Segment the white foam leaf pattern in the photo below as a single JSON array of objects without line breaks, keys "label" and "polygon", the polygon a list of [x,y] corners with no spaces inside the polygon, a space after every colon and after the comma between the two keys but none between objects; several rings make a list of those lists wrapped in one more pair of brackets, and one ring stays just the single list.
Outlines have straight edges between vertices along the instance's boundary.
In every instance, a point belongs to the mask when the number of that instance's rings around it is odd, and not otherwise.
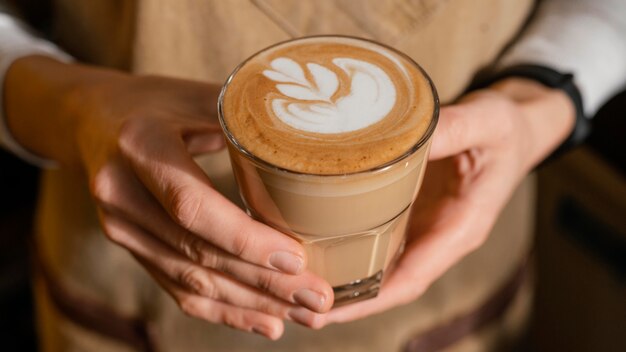
[{"label": "white foam leaf pattern", "polygon": [[282,57],[273,60],[270,65],[273,68],[275,72],[287,78],[289,80],[278,80],[281,82],[292,82],[301,84],[309,87],[309,83],[305,77],[304,72],[298,63],[291,59]]},{"label": "white foam leaf pattern", "polygon": [[311,73],[315,81],[315,86],[317,87],[319,96],[326,100],[330,102],[330,99],[337,89],[338,89],[339,83],[338,79],[335,73],[328,69],[318,64],[312,63],[308,63],[307,67]]},{"label": "white foam leaf pattern", "polygon": [[307,82],[304,72],[298,63],[288,58],[281,57],[273,60],[269,65],[275,70],[266,70],[262,73],[268,78],[281,83],[276,85],[280,93],[295,100],[275,98],[271,101],[271,106],[274,113],[280,120],[294,128],[317,133],[340,133],[353,131],[364,128],[381,120],[389,113],[395,104],[396,96],[395,86],[385,71],[373,64],[360,60],[349,58],[336,58],[332,60],[333,64],[343,70],[350,78],[350,87],[348,94],[332,102],[331,98],[340,85],[336,74],[328,68],[315,63],[307,63],[307,67],[315,83]]},{"label": "white foam leaf pattern", "polygon": [[338,88],[338,80],[335,74],[330,70],[320,65],[313,63],[308,63],[307,66],[313,77],[314,83],[309,82],[305,77],[304,72],[298,63],[293,60],[286,58],[277,58],[271,62],[271,67],[276,70],[264,70],[263,73],[266,77],[278,82],[284,83],[276,86],[279,91],[286,96],[296,99],[303,100],[321,100],[329,102],[331,97]]}]

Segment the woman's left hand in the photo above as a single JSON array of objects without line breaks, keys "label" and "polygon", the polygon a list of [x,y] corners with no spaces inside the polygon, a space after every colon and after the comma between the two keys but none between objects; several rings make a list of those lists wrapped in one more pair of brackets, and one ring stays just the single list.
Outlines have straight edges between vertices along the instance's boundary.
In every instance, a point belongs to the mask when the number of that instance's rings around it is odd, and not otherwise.
[{"label": "woman's left hand", "polygon": [[434,133],[429,162],[424,181],[412,211],[405,251],[386,279],[377,298],[338,308],[326,314],[318,314],[313,325],[317,328],[333,323],[347,322],[366,317],[415,300],[423,294],[428,287],[458,261],[484,243],[501,211],[522,179],[558,145],[565,139],[573,126],[574,112],[572,103],[564,93],[525,79],[506,79],[484,90],[474,92],[464,97],[458,103],[441,108],[439,126]]}]

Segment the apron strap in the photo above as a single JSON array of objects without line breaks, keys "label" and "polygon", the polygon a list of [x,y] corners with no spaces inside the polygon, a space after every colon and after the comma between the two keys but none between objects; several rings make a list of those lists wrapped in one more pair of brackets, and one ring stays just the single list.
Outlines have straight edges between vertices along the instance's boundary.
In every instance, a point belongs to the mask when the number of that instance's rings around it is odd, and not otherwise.
[{"label": "apron strap", "polygon": [[431,352],[440,351],[459,342],[465,337],[495,322],[504,315],[512,304],[520,289],[530,276],[530,267],[529,260],[531,253],[524,257],[505,282],[489,297],[480,305],[472,311],[460,315],[438,326],[432,328],[411,339],[405,346],[404,352]]},{"label": "apron strap", "polygon": [[45,265],[40,251],[35,243],[33,247],[33,257],[35,272],[42,280],[53,306],[70,321],[77,325],[106,337],[128,345],[141,352],[155,352],[156,348],[152,337],[150,324],[139,318],[124,316],[102,303],[72,292],[62,285],[58,278],[54,277]]},{"label": "apron strap", "polygon": [[[156,351],[149,323],[139,318],[122,316],[111,308],[101,303],[76,294],[63,287],[57,279],[53,277],[42,261],[40,253],[34,245],[35,270],[42,279],[53,305],[68,319],[73,323],[102,335],[133,347],[142,352],[152,352]],[[518,292],[529,277],[530,267],[527,255],[500,288],[496,291],[474,310],[456,317],[440,325],[430,329],[409,340],[404,349],[405,352],[433,352],[442,350],[455,344],[465,337],[498,320],[506,312],[513,302]]]}]

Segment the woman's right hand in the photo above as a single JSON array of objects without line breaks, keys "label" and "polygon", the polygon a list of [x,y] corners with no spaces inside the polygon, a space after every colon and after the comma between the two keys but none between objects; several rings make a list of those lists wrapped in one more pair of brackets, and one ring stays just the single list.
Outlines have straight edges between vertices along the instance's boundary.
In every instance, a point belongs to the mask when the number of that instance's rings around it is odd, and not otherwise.
[{"label": "woman's right hand", "polygon": [[88,179],[104,231],[110,240],[128,249],[156,280],[174,298],[185,313],[215,323],[225,324],[246,331],[252,331],[276,340],[282,335],[284,318],[309,326],[314,326],[315,312],[325,313],[332,306],[333,295],[331,287],[322,279],[305,270],[305,255],[302,246],[295,240],[254,220],[212,188],[210,181],[192,159],[192,155],[213,152],[225,146],[216,117],[216,103],[219,86],[162,77],[134,76],[113,71],[62,63],[43,57],[32,56],[17,60],[9,70],[5,83],[6,115],[13,134],[22,145],[41,156],[56,160],[64,166],[83,170]]}]

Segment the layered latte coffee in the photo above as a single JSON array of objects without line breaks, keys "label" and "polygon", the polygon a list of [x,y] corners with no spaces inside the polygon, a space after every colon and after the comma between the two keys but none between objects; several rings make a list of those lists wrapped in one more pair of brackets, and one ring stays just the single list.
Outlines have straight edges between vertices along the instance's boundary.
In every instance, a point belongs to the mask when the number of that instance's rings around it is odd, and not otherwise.
[{"label": "layered latte coffee", "polygon": [[335,289],[335,302],[340,304],[375,296],[383,273],[401,249],[409,211],[422,179],[432,132],[437,120],[437,100],[435,90],[425,73],[409,57],[374,42],[349,37],[321,36],[297,39],[270,47],[253,56],[236,69],[223,88],[219,103],[220,120],[229,144],[229,152],[244,203],[252,216],[299,240],[306,247],[308,268],[326,279]]}]

